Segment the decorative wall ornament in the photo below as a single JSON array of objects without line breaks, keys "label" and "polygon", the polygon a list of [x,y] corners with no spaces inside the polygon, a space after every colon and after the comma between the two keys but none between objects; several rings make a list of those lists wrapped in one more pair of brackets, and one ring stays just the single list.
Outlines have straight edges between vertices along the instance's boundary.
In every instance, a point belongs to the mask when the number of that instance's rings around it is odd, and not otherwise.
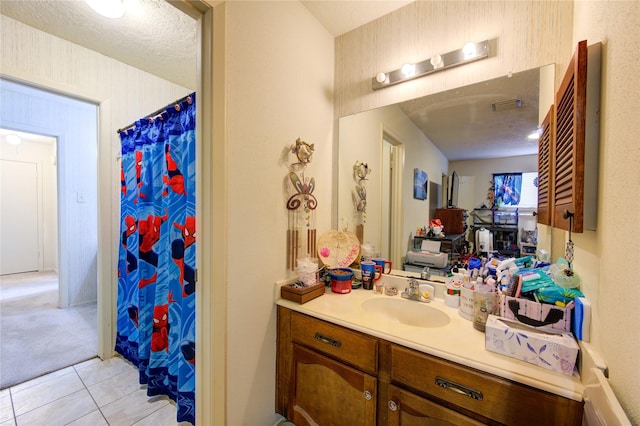
[{"label": "decorative wall ornament", "polygon": [[288,165],[289,170],[287,186],[287,200],[286,205],[288,212],[287,249],[287,268],[294,271],[303,245],[300,239],[301,230],[306,229],[306,252],[302,256],[315,257],[316,247],[315,210],[317,206],[317,200],[313,193],[315,186],[315,178],[305,176],[305,169],[311,161],[314,150],[314,144],[310,144],[298,138],[295,144],[290,147],[290,152],[295,155],[297,161]]},{"label": "decorative wall ornament", "polygon": [[364,226],[366,222],[366,189],[364,185],[368,175],[371,173],[371,169],[369,168],[367,163],[356,161],[353,167],[353,175],[356,182],[355,188],[355,192],[352,194],[356,210],[356,234],[361,243],[363,242]]}]

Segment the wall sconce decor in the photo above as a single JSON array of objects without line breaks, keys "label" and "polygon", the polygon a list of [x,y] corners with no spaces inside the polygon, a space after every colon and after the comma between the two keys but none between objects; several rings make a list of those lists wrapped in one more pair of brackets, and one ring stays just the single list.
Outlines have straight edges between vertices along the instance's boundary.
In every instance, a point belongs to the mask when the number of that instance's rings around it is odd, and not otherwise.
[{"label": "wall sconce decor", "polygon": [[363,163],[359,161],[356,161],[353,168],[353,175],[356,182],[355,188],[355,192],[352,194],[355,206],[357,219],[356,230],[356,234],[361,244],[363,242],[364,226],[366,222],[366,189],[364,184],[367,179],[367,176],[371,173],[371,169],[369,168],[367,163]]},{"label": "wall sconce decor", "polygon": [[315,258],[316,246],[315,211],[317,204],[317,200],[313,193],[316,179],[305,177],[305,168],[311,162],[311,158],[314,151],[314,144],[310,144],[298,138],[295,144],[290,147],[290,152],[294,154],[298,161],[289,165],[288,181],[292,185],[287,185],[289,197],[286,204],[288,213],[287,248],[287,269],[295,270],[300,248],[300,228],[306,228],[306,255]]},{"label": "wall sconce decor", "polygon": [[457,66],[483,59],[488,57],[489,53],[489,41],[487,40],[478,43],[472,42],[467,43],[460,49],[442,54],[436,54],[426,60],[414,64],[406,63],[401,68],[388,72],[379,72],[372,80],[372,89],[375,90],[390,86],[440,71]]}]

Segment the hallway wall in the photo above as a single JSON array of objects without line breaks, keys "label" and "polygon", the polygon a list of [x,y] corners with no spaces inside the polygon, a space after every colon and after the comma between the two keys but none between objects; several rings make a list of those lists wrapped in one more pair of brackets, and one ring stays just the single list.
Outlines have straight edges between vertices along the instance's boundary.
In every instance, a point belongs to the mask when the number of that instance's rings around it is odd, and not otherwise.
[{"label": "hallway wall", "polygon": [[59,306],[63,308],[97,301],[97,295],[97,140],[97,109],[95,105],[57,95],[8,81],[2,80],[0,86],[3,101],[0,107],[0,119],[3,126],[13,129],[58,137],[58,209],[59,248],[60,262],[58,266],[60,286]]}]

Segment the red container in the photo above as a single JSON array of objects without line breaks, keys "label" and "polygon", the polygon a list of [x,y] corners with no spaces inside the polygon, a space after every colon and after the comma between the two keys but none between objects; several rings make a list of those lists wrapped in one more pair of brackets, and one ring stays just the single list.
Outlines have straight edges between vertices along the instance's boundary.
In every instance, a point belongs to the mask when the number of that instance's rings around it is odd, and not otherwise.
[{"label": "red container", "polygon": [[329,270],[330,281],[331,283],[331,289],[333,293],[343,294],[350,293],[352,288],[353,275],[354,275],[352,270],[348,268],[333,268]]}]

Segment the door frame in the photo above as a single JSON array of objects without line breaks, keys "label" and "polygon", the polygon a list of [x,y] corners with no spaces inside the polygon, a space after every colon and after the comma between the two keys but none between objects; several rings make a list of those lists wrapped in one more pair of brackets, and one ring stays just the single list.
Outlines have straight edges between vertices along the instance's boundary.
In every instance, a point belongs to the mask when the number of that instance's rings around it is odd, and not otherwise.
[{"label": "door frame", "polygon": [[[225,195],[226,188],[225,133],[224,57],[225,43],[225,3],[209,0],[175,0],[169,2],[183,12],[197,20],[199,27],[197,42],[197,103],[196,156],[197,213],[199,240],[196,260],[198,281],[206,285],[197,285],[196,313],[196,424],[225,424],[226,414],[226,287],[227,202]],[[2,77],[16,82],[98,105],[98,248],[97,277],[98,355],[102,360],[115,356],[117,279],[119,211],[113,192],[118,193],[119,177],[112,173],[112,148],[109,142],[115,129],[111,128],[111,110],[113,106],[110,99],[96,99],[95,95],[78,90],[71,86],[46,80],[26,80],[4,73]],[[212,93],[217,93],[214,101]],[[216,279],[212,278],[214,269]]]}]

